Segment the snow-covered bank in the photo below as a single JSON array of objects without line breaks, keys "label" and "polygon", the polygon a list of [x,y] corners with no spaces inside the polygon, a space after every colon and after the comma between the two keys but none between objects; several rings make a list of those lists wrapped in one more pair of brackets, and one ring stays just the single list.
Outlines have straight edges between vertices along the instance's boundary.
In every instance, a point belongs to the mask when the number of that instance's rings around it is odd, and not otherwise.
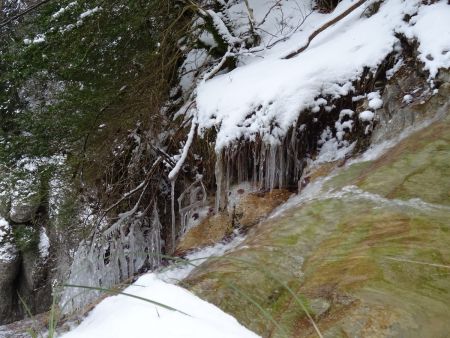
[{"label": "snow-covered bank", "polygon": [[245,56],[241,66],[229,73],[217,77],[201,85],[198,89],[197,101],[199,130],[217,127],[216,151],[222,149],[242,137],[251,141],[259,133],[267,143],[278,143],[296,121],[300,113],[305,110],[313,110],[332,105],[329,101],[349,94],[354,91],[352,81],[358,80],[366,67],[374,71],[389,54],[401,50],[398,34],[402,34],[408,38],[418,40],[419,59],[429,72],[430,80],[436,75],[439,68],[450,67],[450,26],[444,22],[450,22],[450,8],[446,0],[429,5],[421,5],[422,1],[416,0],[401,1],[397,0],[384,1],[377,12],[368,17],[370,1],[318,35],[304,52],[288,60],[282,58],[288,53],[304,45],[309,35],[315,30],[350,7],[355,1],[343,0],[332,14],[326,15],[314,12],[309,16],[299,30],[290,38],[274,47],[255,54],[253,59]]},{"label": "snow-covered bank", "polygon": [[130,337],[137,338],[141,337],[166,338],[188,337],[205,338],[254,338],[259,337],[241,325],[231,316],[225,313],[215,306],[202,300],[183,288],[170,283],[178,281],[186,277],[193,268],[211,256],[218,256],[231,249],[243,241],[243,237],[237,237],[232,241],[226,244],[220,243],[188,255],[186,259],[193,263],[189,264],[175,265],[160,272],[147,274],[141,277],[132,285],[127,288],[122,292],[158,302],[176,309],[182,312],[172,311],[141,300],[122,295],[109,297],[100,303],[77,328],[70,332],[61,336],[61,338],[121,338]]},{"label": "snow-covered bank", "polygon": [[258,336],[240,325],[236,320],[213,305],[202,300],[181,287],[164,282],[151,273],[142,277],[133,285],[127,288],[124,292],[156,301],[175,308],[188,314],[187,315],[150,304],[140,300],[121,295],[107,298],[99,304],[79,327],[62,337],[67,338],[121,338],[130,337],[137,338],[141,337],[168,338],[186,337],[207,338],[239,338],[254,338]]}]

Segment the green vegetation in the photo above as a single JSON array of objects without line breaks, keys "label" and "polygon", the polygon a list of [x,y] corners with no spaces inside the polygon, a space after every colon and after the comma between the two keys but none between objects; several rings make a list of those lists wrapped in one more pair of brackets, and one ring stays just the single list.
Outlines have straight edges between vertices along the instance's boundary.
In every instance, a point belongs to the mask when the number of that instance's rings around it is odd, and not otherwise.
[{"label": "green vegetation", "polygon": [[[175,53],[178,26],[174,26],[175,22],[180,23],[180,9],[170,1],[122,1],[113,2],[95,1],[57,1],[47,3],[34,12],[23,17],[17,26],[4,28],[0,40],[0,125],[0,162],[10,164],[23,157],[48,157],[58,154],[66,154],[71,162],[75,165],[84,158],[90,145],[97,148],[106,138],[110,145],[113,138],[121,135],[139,122],[157,124],[160,117],[155,114],[168,91],[168,86],[174,75],[177,59]],[[107,126],[99,128],[103,124]]]},{"label": "green vegetation", "polygon": [[33,251],[37,251],[39,240],[39,233],[36,228],[26,225],[16,225],[13,229],[13,233],[14,241],[17,246],[21,252]]}]

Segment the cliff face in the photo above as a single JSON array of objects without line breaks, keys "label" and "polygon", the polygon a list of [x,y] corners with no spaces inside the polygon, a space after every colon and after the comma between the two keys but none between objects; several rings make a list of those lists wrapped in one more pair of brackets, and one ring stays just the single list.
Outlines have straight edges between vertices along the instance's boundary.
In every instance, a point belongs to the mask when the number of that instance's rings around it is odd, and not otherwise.
[{"label": "cliff face", "polygon": [[[43,2],[37,9],[0,27],[0,296],[0,325],[58,306],[62,315],[75,314],[99,299],[103,292],[62,287],[66,284],[105,289],[130,282],[138,275],[168,264],[170,255],[183,255],[247,233],[247,239],[235,252],[201,266],[183,284],[236,317],[239,321],[263,336],[314,336],[318,330],[330,336],[408,336],[417,328],[438,337],[449,330],[444,317],[448,291],[445,272],[449,263],[447,220],[449,213],[449,142],[446,131],[449,125],[450,59],[448,4],[444,1],[237,1],[110,1]],[[5,20],[31,7],[35,2],[8,1],[2,11]]]}]

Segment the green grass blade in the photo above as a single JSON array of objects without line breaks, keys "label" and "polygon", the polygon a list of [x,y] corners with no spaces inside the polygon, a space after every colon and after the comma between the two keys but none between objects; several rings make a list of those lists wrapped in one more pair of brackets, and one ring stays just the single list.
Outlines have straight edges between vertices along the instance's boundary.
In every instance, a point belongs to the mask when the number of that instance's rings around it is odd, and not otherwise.
[{"label": "green grass blade", "polygon": [[305,313],[309,320],[313,326],[317,334],[321,338],[323,338],[323,336],[317,325],[310,314],[302,300],[298,296],[287,284],[282,281],[270,271],[259,267],[253,263],[245,260],[231,257],[227,257],[223,256],[224,257],[213,257],[220,260],[220,259],[238,262],[243,263],[265,274],[274,280],[287,290],[293,297],[295,301],[302,309]]},{"label": "green grass blade", "polygon": [[269,312],[262,307],[259,303],[250,296],[232,284],[228,283],[225,283],[225,285],[234,291],[254,305],[261,313],[264,317],[273,323],[276,328],[280,331],[281,331],[285,338],[289,338],[289,336],[284,328],[280,325],[278,323]]},{"label": "green grass blade", "polygon": [[114,295],[122,295],[140,300],[159,306],[168,310],[177,312],[187,316],[191,316],[190,315],[182,311],[167,305],[142,297],[127,293],[116,290],[98,287],[87,286],[79,285],[65,284],[64,287],[77,288],[100,291]]}]

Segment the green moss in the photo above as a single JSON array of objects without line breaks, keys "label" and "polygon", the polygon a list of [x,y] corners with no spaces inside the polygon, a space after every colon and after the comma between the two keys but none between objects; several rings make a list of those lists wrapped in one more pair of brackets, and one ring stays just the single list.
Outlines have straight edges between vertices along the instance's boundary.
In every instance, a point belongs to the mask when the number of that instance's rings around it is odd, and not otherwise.
[{"label": "green moss", "polygon": [[13,236],[15,244],[21,252],[37,252],[39,240],[39,232],[34,227],[26,225],[15,225],[13,228]]},{"label": "green moss", "polygon": [[[325,190],[338,190],[344,186],[357,184],[362,189],[381,196],[377,199],[365,194],[348,193],[337,199],[325,199],[309,201],[277,218],[261,224],[249,236],[243,247],[228,256],[250,260],[256,266],[269,270],[283,282],[288,284],[305,303],[313,303],[316,299],[330,306],[315,317],[324,336],[444,336],[450,329],[447,318],[450,290],[449,276],[450,256],[448,221],[450,214],[443,192],[448,189],[450,148],[445,133],[449,125],[441,121],[410,137],[376,161],[361,163],[345,168],[326,184]],[[242,323],[265,337],[277,337],[281,334],[271,323],[259,316],[257,309],[226,289],[223,274],[226,270],[227,282],[233,282],[243,291],[256,298],[293,337],[315,337],[314,328],[287,291],[275,283],[268,274],[251,272],[234,262],[208,262],[195,271],[185,283],[199,295],[220,306],[233,315]],[[419,198],[435,205],[426,205],[411,198]]]}]

